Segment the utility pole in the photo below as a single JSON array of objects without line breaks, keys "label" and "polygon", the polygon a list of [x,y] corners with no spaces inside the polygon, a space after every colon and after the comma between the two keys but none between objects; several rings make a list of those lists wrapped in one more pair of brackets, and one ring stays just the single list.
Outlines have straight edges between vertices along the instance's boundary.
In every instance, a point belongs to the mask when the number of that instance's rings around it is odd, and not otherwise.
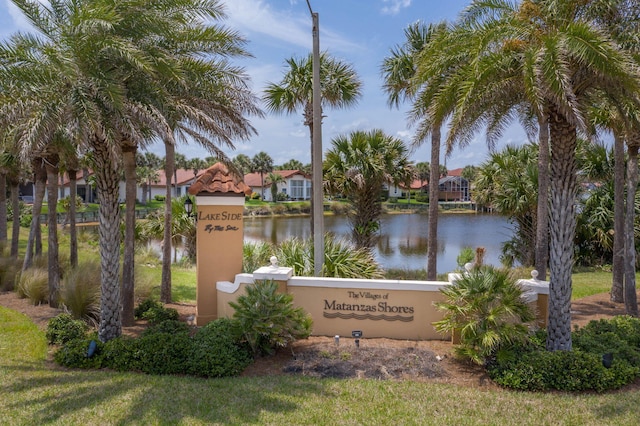
[{"label": "utility pole", "polygon": [[324,259],[324,229],[323,196],[323,167],[322,134],[321,128],[322,124],[320,77],[319,21],[318,12],[313,12],[309,0],[306,1],[312,18],[313,52],[312,71],[313,69],[313,95],[312,104],[313,108],[312,159],[312,187],[314,259],[314,270],[315,276],[322,276],[322,272]]}]

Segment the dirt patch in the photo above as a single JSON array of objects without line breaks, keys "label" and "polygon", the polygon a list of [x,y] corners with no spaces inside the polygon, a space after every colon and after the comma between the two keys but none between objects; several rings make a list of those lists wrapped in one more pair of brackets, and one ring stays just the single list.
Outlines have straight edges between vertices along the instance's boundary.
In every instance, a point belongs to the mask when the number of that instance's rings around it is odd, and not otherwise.
[{"label": "dirt patch", "polygon": [[[257,376],[291,374],[314,377],[349,378],[368,378],[398,380],[428,381],[484,388],[496,388],[482,368],[457,360],[453,354],[453,345],[448,341],[416,341],[385,339],[361,339],[357,348],[354,339],[341,337],[337,344],[333,337],[313,336],[308,339],[297,341],[289,348],[281,350],[272,356],[259,358],[243,372],[243,376]],[[610,302],[608,293],[585,297],[572,303],[572,325],[584,326],[591,319],[609,318],[615,315],[624,314],[624,305]],[[0,293],[0,305],[27,315],[41,328],[45,329],[49,319],[62,311],[45,305],[33,306],[28,300],[18,298],[14,292]],[[192,325],[195,315],[195,305],[179,303],[166,305],[177,310],[181,320]],[[136,336],[149,325],[145,321],[137,321],[133,326],[123,328],[123,334]]]}]

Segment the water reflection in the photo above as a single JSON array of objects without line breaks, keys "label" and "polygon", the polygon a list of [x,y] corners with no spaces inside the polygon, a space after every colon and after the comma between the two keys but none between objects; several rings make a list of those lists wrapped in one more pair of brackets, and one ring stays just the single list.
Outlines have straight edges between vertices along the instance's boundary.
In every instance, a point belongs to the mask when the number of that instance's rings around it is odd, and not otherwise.
[{"label": "water reflection", "polygon": [[[479,214],[449,214],[439,216],[438,227],[438,273],[449,272],[457,268],[456,258],[464,247],[486,247],[485,263],[499,265],[500,247],[503,242],[510,238],[512,227],[507,219],[497,215]],[[419,269],[425,267],[426,261],[428,226],[428,216],[420,214],[393,214],[381,216],[381,237],[374,249],[375,257],[384,268]],[[268,241],[275,244],[292,237],[310,238],[310,217],[266,217],[264,218],[246,218],[244,234],[247,241]],[[350,228],[348,220],[343,216],[326,216],[325,221],[325,230],[345,238],[350,239]]]}]

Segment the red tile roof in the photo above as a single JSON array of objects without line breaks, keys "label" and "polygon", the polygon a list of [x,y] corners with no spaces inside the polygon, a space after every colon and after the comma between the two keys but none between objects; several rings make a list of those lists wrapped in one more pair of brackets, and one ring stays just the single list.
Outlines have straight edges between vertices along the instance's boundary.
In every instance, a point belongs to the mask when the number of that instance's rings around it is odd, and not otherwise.
[{"label": "red tile roof", "polygon": [[230,172],[224,164],[220,163],[216,163],[202,173],[195,183],[188,188],[188,194],[195,195],[204,193],[217,194],[243,194],[250,195],[252,191],[250,187],[243,182],[238,176]]}]

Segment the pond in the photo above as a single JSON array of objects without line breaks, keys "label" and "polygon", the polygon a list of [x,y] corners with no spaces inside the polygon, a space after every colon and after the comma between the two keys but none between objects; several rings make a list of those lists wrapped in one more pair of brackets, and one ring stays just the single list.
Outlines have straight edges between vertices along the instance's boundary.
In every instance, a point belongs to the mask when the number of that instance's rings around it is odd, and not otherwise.
[{"label": "pond", "polygon": [[[456,259],[462,249],[466,247],[482,247],[486,248],[485,263],[496,265],[500,265],[501,244],[511,238],[512,226],[506,218],[493,214],[470,213],[472,214],[443,214],[438,217],[438,244],[437,267],[439,274],[453,271],[458,267]],[[375,259],[386,269],[394,268],[405,269],[422,269],[426,267],[428,224],[428,214],[388,214],[381,217],[380,225],[380,238],[374,249]],[[266,241],[275,244],[293,237],[308,239],[311,235],[309,217],[288,217],[262,217],[244,218],[244,241]],[[325,216],[325,231],[349,239],[351,230],[350,225],[346,216]]]}]

